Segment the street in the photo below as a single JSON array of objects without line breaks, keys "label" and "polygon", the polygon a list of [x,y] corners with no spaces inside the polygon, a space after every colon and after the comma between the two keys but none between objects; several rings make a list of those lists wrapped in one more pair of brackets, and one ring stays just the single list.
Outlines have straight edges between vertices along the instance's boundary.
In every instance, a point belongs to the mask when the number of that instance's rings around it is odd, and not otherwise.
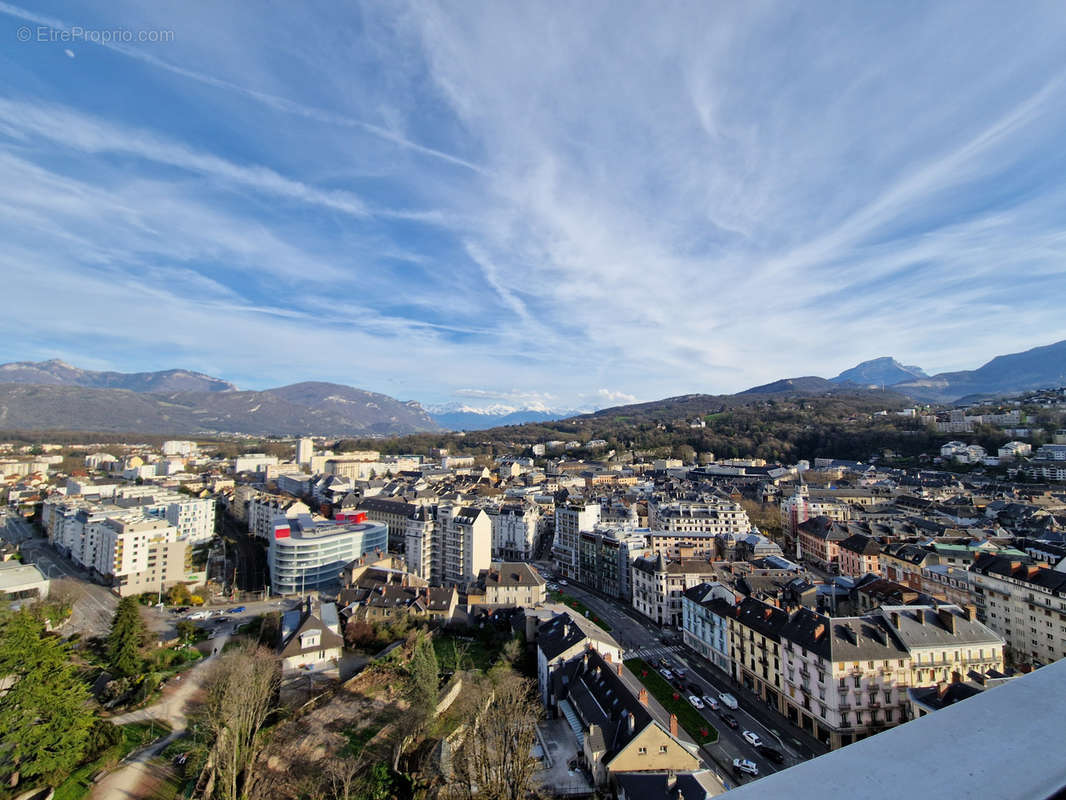
[{"label": "street", "polygon": [[[717,696],[722,693],[730,693],[739,698],[737,688],[712,675],[711,670],[696,656],[680,644],[665,645],[661,640],[664,630],[617,602],[610,601],[571,582],[560,590],[580,600],[611,626],[611,635],[626,649],[625,658],[641,658],[652,668],[658,670],[660,658],[665,658],[673,664],[682,666],[687,672],[685,683],[695,683],[701,687],[700,695]],[[737,729],[730,729],[717,713],[706,708],[698,712],[719,731],[719,742],[704,747],[708,757],[722,767],[730,764],[734,758],[744,758],[756,762],[760,775],[773,773],[805,760],[807,756],[798,752],[798,743],[790,738],[785,720],[780,717],[780,726],[765,724],[742,705],[736,711],[720,710],[732,714],[739,723]],[[742,737],[743,731],[753,731],[767,744],[780,751],[785,757],[783,764],[775,765]],[[552,569],[546,562],[538,562],[543,571]],[[777,719],[777,714],[769,714],[769,720]],[[682,692],[686,698],[690,692]]]}]

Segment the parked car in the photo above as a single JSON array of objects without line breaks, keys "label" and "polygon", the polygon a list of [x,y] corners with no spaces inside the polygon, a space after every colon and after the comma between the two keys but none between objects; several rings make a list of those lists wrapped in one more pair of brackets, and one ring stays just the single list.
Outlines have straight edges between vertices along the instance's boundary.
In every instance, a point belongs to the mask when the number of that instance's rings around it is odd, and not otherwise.
[{"label": "parked car", "polygon": [[699,696],[695,695],[690,695],[688,699],[691,705],[697,709],[703,709],[704,705],[702,701]]},{"label": "parked car", "polygon": [[739,706],[738,702],[734,696],[728,693],[719,693],[719,700],[722,705],[732,710],[737,710]]},{"label": "parked car", "polygon": [[758,734],[749,730],[744,730],[741,736],[751,745],[757,748],[764,744]]},{"label": "parked car", "polygon": [[660,667],[665,668],[669,668],[671,663],[666,657],[661,657],[658,662]]},{"label": "parked car", "polygon": [[567,586],[568,584],[567,580],[563,579],[559,579],[558,583],[562,586]]},{"label": "parked car", "polygon": [[717,699],[709,695],[704,695],[702,699],[705,705],[710,709],[716,712],[719,710],[719,703]]},{"label": "parked car", "polygon": [[735,771],[753,776],[758,776],[758,767],[753,761],[746,759],[734,759],[732,763]]},{"label": "parked car", "polygon": [[227,623],[230,621],[228,617],[222,616],[215,619],[214,622],[217,624],[222,624]]},{"label": "parked car", "polygon": [[243,613],[246,609],[246,607],[242,605],[230,609],[225,613],[234,614]]},{"label": "parked car", "polygon": [[677,666],[674,671],[676,675],[680,678],[684,679],[687,675],[687,671],[683,668]]},{"label": "parked car", "polygon": [[784,755],[778,750],[768,745],[763,744],[763,745],[757,747],[759,753],[776,764],[780,764],[784,763],[785,759]]},{"label": "parked car", "polygon": [[722,713],[721,718],[722,722],[732,729],[738,728],[739,724],[735,717],[727,713]]},{"label": "parked car", "polygon": [[662,676],[669,681],[673,679],[673,673],[669,669],[663,668],[661,671]]}]

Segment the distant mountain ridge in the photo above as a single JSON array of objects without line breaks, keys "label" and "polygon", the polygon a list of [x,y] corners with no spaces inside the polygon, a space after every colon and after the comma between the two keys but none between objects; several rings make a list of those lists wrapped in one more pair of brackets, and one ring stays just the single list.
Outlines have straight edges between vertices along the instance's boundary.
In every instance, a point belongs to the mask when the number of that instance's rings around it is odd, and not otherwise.
[{"label": "distant mountain ridge", "polygon": [[84,370],[57,359],[40,362],[13,362],[0,365],[0,383],[23,383],[101,388],[124,389],[136,392],[200,391],[217,392],[238,390],[232,383],[197,372],[179,369],[152,372],[132,373]]},{"label": "distant mountain ridge", "polygon": [[930,377],[921,368],[914,366],[906,366],[891,357],[882,357],[863,362],[852,368],[844,371],[834,378],[828,379],[835,383],[852,383],[860,385],[881,385],[890,386],[901,382]]},{"label": "distant mountain ridge", "polygon": [[96,373],[56,361],[38,363],[24,362],[0,365],[0,428],[11,430],[77,430],[157,434],[238,433],[253,435],[287,435],[314,434],[348,436],[388,435],[440,430],[438,426],[416,401],[403,402],[388,396],[334,383],[308,382],[260,391],[242,391],[226,381],[190,371],[176,370],[148,373]]}]

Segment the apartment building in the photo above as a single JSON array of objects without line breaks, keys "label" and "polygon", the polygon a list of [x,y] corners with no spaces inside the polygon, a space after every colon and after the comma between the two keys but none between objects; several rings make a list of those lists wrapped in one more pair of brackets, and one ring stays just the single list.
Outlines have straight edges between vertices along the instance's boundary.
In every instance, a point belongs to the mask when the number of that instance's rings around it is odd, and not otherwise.
[{"label": "apartment building", "polygon": [[421,506],[417,508],[405,522],[405,536],[404,555],[411,573],[434,585],[439,585],[442,580],[443,568],[442,559],[441,530],[436,521],[436,507]]},{"label": "apartment building", "polygon": [[850,508],[846,503],[835,500],[812,498],[810,491],[806,484],[800,484],[793,495],[782,498],[781,505],[782,531],[788,546],[796,549],[796,557],[802,557],[801,552],[798,548],[799,526],[807,521],[817,517],[824,517],[832,521],[845,522],[851,518]]},{"label": "apartment building", "polygon": [[860,577],[869,573],[880,575],[879,558],[881,548],[877,541],[870,537],[859,533],[855,533],[840,541],[838,547],[838,554],[840,574],[856,577]]},{"label": "apartment building", "polygon": [[402,501],[383,498],[372,497],[361,499],[356,507],[358,511],[366,514],[368,519],[383,523],[387,526],[389,533],[389,549],[393,552],[402,553],[406,543],[406,532],[407,520],[416,512],[416,506]]},{"label": "apartment building", "polygon": [[909,707],[908,688],[965,676],[969,669],[1003,669],[1003,639],[977,620],[974,610],[951,606],[901,606],[882,608],[863,616],[831,618],[806,609],[798,610],[781,629],[783,700],[782,712],[789,720],[835,749],[906,721]]},{"label": "apartment building", "polygon": [[1066,657],[1066,573],[1030,559],[983,553],[976,558],[969,572],[979,618],[1005,639],[1017,662],[1045,665]]},{"label": "apartment building", "polygon": [[678,501],[662,503],[650,502],[648,506],[649,515],[648,524],[649,528],[670,532],[709,534],[727,534],[742,535],[750,532],[752,526],[746,511],[736,502],[727,498],[713,497],[705,500],[695,501]]},{"label": "apartment building", "polygon": [[492,530],[492,557],[512,561],[526,561],[532,559],[537,539],[538,525],[541,518],[539,507],[532,503],[512,504],[503,505],[493,513],[489,514]]},{"label": "apartment building", "polygon": [[247,528],[250,535],[269,541],[274,533],[274,523],[281,519],[294,519],[301,515],[307,515],[311,513],[310,508],[300,500],[290,496],[259,493],[249,499],[247,509]]},{"label": "apartment building", "polygon": [[557,569],[564,578],[578,580],[579,564],[578,566],[580,532],[593,529],[600,520],[601,506],[596,503],[561,505],[555,509],[554,519],[555,523],[555,533],[553,545],[553,556]]},{"label": "apartment building", "polygon": [[631,570],[634,559],[648,554],[646,535],[640,531],[610,527],[600,524],[594,530],[582,532],[579,537],[578,570],[577,581],[609,596],[629,601],[632,597]]},{"label": "apartment building", "polygon": [[494,562],[489,569],[481,572],[478,577],[478,588],[484,591],[484,601],[487,606],[498,606],[532,608],[542,605],[546,597],[545,587],[546,583],[537,570],[528,564],[521,562]]},{"label": "apartment building", "polygon": [[846,524],[832,520],[825,516],[819,516],[800,523],[797,528],[797,557],[828,571],[836,571],[839,567],[839,544],[850,536],[850,532]]},{"label": "apartment building", "polygon": [[730,621],[739,598],[733,590],[721,583],[711,582],[699,584],[686,590],[682,596],[682,636],[685,644],[727,674],[733,674],[733,652],[730,636]]},{"label": "apartment building", "polygon": [[662,556],[640,556],[633,561],[631,572],[632,590],[632,607],[661,626],[678,627],[682,621],[682,596],[684,591],[701,583],[722,580],[721,564],[695,559],[668,561]]},{"label": "apartment building", "polygon": [[438,523],[441,527],[442,572],[441,579],[444,584],[463,585],[473,582],[481,571],[490,568],[492,533],[490,518],[482,509],[468,506],[439,506],[438,511]]},{"label": "apartment building", "polygon": [[782,687],[781,676],[781,630],[789,620],[789,613],[771,604],[748,597],[731,607],[731,612],[727,619],[733,679],[750,690],[771,707],[780,709]]},{"label": "apartment building", "polygon": [[119,595],[124,596],[156,591],[164,592],[185,579],[189,541],[180,538],[178,530],[166,521],[134,512],[119,516],[109,516],[100,529],[99,541],[92,566],[97,573],[111,580],[112,587]]}]

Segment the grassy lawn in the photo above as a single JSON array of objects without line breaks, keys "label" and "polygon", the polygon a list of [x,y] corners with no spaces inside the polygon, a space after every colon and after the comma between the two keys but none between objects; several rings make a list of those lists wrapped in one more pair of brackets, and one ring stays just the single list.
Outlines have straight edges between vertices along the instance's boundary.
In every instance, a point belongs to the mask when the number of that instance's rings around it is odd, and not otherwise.
[{"label": "grassy lawn", "polygon": [[87,795],[92,786],[91,778],[102,770],[112,767],[132,751],[169,732],[169,727],[159,722],[153,724],[145,722],[121,726],[123,737],[120,741],[100,754],[97,758],[74,771],[63,783],[56,787],[54,800],[80,800]]},{"label": "grassy lawn", "polygon": [[688,703],[681,692],[673,687],[649,665],[644,660],[635,658],[624,661],[625,666],[636,676],[667,711],[676,715],[679,723],[699,745],[716,742],[719,736],[716,728]]},{"label": "grassy lawn", "polygon": [[583,602],[572,596],[559,591],[549,591],[548,596],[551,601],[561,603],[571,608],[584,616],[606,631],[611,631],[611,626],[603,620],[594,612],[586,606]]}]

